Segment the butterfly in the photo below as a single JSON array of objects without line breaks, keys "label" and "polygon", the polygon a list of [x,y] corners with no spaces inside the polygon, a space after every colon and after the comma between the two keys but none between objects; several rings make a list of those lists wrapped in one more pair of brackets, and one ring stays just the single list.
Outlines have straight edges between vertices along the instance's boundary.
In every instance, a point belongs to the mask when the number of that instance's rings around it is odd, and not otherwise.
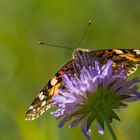
[{"label": "butterfly", "polygon": [[140,63],[140,49],[110,49],[96,50],[94,51],[85,49],[77,48],[72,54],[72,59],[68,62],[59,70],[56,73],[48,82],[35,98],[31,105],[30,106],[25,116],[25,119],[28,120],[33,120],[37,118],[41,115],[52,106],[52,97],[59,94],[58,89],[58,88],[62,86],[62,77],[64,74],[68,74],[71,73],[76,74],[81,73],[77,70],[76,65],[76,64],[80,64],[89,65],[95,60],[98,60],[101,64],[105,64],[107,61],[108,60],[112,60],[113,62],[113,70],[114,72],[118,70],[122,64],[123,62],[124,68],[125,69],[127,69],[128,75],[136,71],[138,65],[139,67]]}]

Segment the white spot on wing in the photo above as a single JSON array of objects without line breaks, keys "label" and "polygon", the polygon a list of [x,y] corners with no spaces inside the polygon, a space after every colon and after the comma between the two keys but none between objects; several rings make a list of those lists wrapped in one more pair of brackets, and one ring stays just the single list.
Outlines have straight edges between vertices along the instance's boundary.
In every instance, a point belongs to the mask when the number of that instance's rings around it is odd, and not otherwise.
[{"label": "white spot on wing", "polygon": [[40,110],[40,107],[38,107],[37,110]]},{"label": "white spot on wing", "polygon": [[47,106],[45,110],[49,110],[47,109],[51,108],[50,104],[49,106]]},{"label": "white spot on wing", "polygon": [[33,105],[32,105],[28,108],[32,110],[33,109]]},{"label": "white spot on wing", "polygon": [[51,85],[53,86],[59,81],[55,78],[53,78],[51,81]]},{"label": "white spot on wing", "polygon": [[40,100],[43,100],[45,97],[45,95],[43,95],[43,92],[41,92],[38,97],[39,97]]},{"label": "white spot on wing", "polygon": [[46,101],[43,101],[41,105],[41,106],[45,106],[46,105]]},{"label": "white spot on wing", "polygon": [[117,53],[115,54],[123,54],[123,51],[119,50],[113,50]]},{"label": "white spot on wing", "polygon": [[42,110],[40,113],[41,116],[45,111],[46,110]]},{"label": "white spot on wing", "polygon": [[138,56],[140,54],[140,50],[134,50],[134,53],[135,51]]}]

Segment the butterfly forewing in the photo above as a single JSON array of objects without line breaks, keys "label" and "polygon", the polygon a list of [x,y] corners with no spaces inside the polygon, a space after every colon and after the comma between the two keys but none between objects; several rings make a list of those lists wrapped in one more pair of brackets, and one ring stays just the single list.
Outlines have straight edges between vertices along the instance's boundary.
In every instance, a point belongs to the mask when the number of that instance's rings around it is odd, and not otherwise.
[{"label": "butterfly forewing", "polygon": [[28,120],[33,120],[37,118],[49,108],[50,107],[49,103],[47,106],[47,97],[46,92],[45,94],[42,90],[34,100],[32,104],[30,106],[26,114],[25,119]]},{"label": "butterfly forewing", "polygon": [[73,60],[71,60],[61,68],[48,82],[40,92],[35,98],[33,102],[30,106],[25,116],[25,119],[28,120],[33,120],[37,118],[41,115],[47,110],[51,107],[52,100],[51,99],[52,96],[55,95],[59,94],[57,89],[61,86],[62,78],[63,74],[68,72],[70,71],[74,71],[72,70],[73,66],[72,68],[73,62]]}]

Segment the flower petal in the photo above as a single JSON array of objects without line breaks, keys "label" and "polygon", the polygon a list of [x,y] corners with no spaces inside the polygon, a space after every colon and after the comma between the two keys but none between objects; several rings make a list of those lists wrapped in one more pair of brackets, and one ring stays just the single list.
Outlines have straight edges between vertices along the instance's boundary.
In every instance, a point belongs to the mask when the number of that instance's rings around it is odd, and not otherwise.
[{"label": "flower petal", "polygon": [[97,127],[99,134],[103,135],[104,134],[104,130],[101,125],[97,122]]},{"label": "flower petal", "polygon": [[81,128],[82,133],[84,134],[87,139],[87,140],[91,140],[90,135],[90,129],[87,130],[87,125],[86,121],[82,121]]}]

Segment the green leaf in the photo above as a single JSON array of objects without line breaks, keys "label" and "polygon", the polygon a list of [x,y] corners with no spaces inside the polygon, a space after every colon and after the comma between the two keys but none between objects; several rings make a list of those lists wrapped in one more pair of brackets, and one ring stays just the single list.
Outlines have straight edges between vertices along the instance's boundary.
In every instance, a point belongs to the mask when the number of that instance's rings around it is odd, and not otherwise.
[{"label": "green leaf", "polygon": [[100,124],[103,129],[104,129],[104,118],[103,118],[101,113],[98,113],[97,118],[98,123]]},{"label": "green leaf", "polygon": [[133,96],[127,95],[119,95],[121,96],[116,96],[113,101],[118,102],[116,101],[120,101],[131,97]]},{"label": "green leaf", "polygon": [[120,107],[127,107],[128,105],[124,103],[120,102],[115,102],[117,103],[114,103],[112,107],[114,108],[112,109],[118,109]]},{"label": "green leaf", "polygon": [[90,126],[96,117],[97,113],[95,112],[91,112],[89,116],[88,115],[87,124],[87,130],[88,130]]},{"label": "green leaf", "polygon": [[120,119],[116,113],[112,110],[111,113],[111,117],[119,121],[120,121]]}]

